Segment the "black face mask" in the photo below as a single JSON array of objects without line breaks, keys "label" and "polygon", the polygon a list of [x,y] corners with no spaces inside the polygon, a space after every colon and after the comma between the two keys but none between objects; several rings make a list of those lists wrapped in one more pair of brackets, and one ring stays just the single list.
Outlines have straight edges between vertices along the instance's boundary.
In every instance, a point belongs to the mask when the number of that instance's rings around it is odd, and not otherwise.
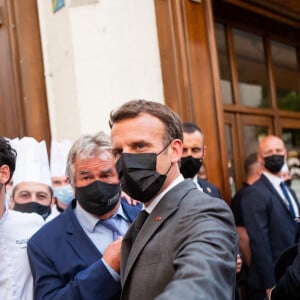
[{"label": "black face mask", "polygon": [[287,185],[285,186],[291,187],[292,180],[290,179],[286,180],[283,182]]},{"label": "black face mask", "polygon": [[180,170],[184,178],[193,178],[199,171],[201,167],[203,162],[203,158],[198,159],[191,157],[193,156],[189,156],[187,157],[181,158],[181,165]]},{"label": "black face mask", "polygon": [[283,166],[284,164],[284,155],[270,155],[272,156],[264,157],[265,167],[268,170],[272,173],[275,174],[279,172]]},{"label": "black face mask", "polygon": [[76,198],[84,210],[94,215],[101,216],[105,214],[115,208],[120,198],[121,193],[121,189],[120,184],[110,184],[100,181],[95,181],[90,184],[84,187],[77,187],[75,192]]},{"label": "black face mask", "polygon": [[147,202],[155,196],[159,191],[163,185],[166,179],[166,176],[170,169],[172,164],[164,176],[156,171],[156,166],[157,156],[167,148],[170,143],[158,154],[154,153],[133,154],[129,153],[122,153],[121,157],[117,162],[116,166],[123,191],[131,197],[144,203]]},{"label": "black face mask", "polygon": [[40,215],[44,218],[44,220],[49,216],[51,212],[51,208],[50,206],[42,205],[36,202],[20,203],[16,203],[16,201],[13,210],[14,210],[27,213],[36,213]]}]

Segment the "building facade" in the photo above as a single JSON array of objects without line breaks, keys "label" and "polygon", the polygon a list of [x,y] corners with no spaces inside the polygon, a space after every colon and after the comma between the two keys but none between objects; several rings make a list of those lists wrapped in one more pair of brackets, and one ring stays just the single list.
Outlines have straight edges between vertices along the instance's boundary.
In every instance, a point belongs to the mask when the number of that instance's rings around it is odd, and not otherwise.
[{"label": "building facade", "polygon": [[104,130],[109,133],[108,116],[110,111],[129,99],[143,98],[165,103],[179,113],[183,120],[197,123],[204,131],[207,148],[206,162],[209,179],[220,188],[225,199],[229,202],[234,191],[241,186],[243,179],[243,161],[248,154],[255,151],[260,138],[270,133],[282,136],[291,155],[300,155],[300,38],[300,3],[295,0],[71,0],[60,1],[65,5],[55,11],[50,0],[30,0],[24,1],[0,0],[0,99],[1,109],[0,134],[10,137],[29,135],[49,141],[51,136],[58,140],[64,138],[74,139],[80,134]]}]

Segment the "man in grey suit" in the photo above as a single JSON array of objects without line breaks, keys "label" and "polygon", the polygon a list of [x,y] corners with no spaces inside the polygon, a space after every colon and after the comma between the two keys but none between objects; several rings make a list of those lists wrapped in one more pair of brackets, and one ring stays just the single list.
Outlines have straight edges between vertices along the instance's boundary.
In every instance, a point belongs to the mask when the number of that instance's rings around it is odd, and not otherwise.
[{"label": "man in grey suit", "polygon": [[[113,153],[117,161],[116,165],[123,190],[133,198],[139,200],[144,203],[144,208],[130,228],[125,236],[122,244],[121,259],[121,278],[122,292],[121,299],[137,300],[168,299],[211,299],[218,300],[234,299],[234,295],[237,247],[237,236],[232,214],[227,204],[223,201],[211,197],[202,192],[196,187],[191,179],[184,179],[180,173],[179,164],[182,155],[183,137],[180,118],[168,107],[159,103],[145,100],[133,100],[124,104],[118,109],[111,113],[110,120]],[[146,221],[142,223],[142,215]]]}]

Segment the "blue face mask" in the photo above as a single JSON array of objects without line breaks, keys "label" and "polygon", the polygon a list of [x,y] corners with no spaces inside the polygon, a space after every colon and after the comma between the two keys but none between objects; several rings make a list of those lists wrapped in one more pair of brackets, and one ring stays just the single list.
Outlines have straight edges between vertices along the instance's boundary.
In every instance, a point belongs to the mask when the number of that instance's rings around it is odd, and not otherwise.
[{"label": "blue face mask", "polygon": [[66,205],[68,205],[74,198],[74,192],[71,186],[72,185],[64,185],[66,186],[58,187],[53,188],[54,192],[54,196],[61,202]]}]

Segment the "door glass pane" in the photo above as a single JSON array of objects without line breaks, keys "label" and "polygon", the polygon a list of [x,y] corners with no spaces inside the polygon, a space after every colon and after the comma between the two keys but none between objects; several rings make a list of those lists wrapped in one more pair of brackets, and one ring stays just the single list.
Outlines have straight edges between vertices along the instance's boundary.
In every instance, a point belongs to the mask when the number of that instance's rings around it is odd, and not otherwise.
[{"label": "door glass pane", "polygon": [[236,186],[235,181],[236,183],[235,177],[236,175],[235,174],[233,157],[233,153],[231,128],[230,124],[225,124],[225,129],[226,141],[228,157],[229,178],[229,180],[231,193],[231,197],[233,197],[235,195],[236,191]]},{"label": "door glass pane", "polygon": [[257,152],[258,150],[258,145],[260,140],[267,135],[268,135],[268,127],[266,126],[247,125],[243,127],[244,139],[244,143],[245,157],[246,157],[252,153]]},{"label": "door glass pane", "polygon": [[265,53],[263,40],[261,36],[248,33],[240,30],[234,29],[233,33],[234,35],[234,41],[236,56],[238,71],[238,75],[240,95],[240,100],[243,105],[262,108],[263,107],[269,107],[268,77],[265,58]]},{"label": "door glass pane", "polygon": [[273,41],[271,42],[272,52],[272,59],[274,67],[274,72],[276,88],[276,92],[277,102],[278,108],[286,110],[300,111],[300,86],[299,79],[300,81],[296,49],[297,48]]},{"label": "door glass pane", "polygon": [[300,199],[300,145],[300,129],[283,128],[282,131],[282,137],[288,152],[288,154],[287,163],[290,170],[290,173],[292,177],[292,181],[291,186],[295,191],[299,201]]},{"label": "door glass pane", "polygon": [[232,96],[231,81],[231,75],[229,62],[228,47],[226,41],[225,29],[223,25],[217,23],[215,28],[216,34],[216,39],[219,62],[219,63],[221,82],[221,88],[223,103],[232,104],[233,102]]}]

